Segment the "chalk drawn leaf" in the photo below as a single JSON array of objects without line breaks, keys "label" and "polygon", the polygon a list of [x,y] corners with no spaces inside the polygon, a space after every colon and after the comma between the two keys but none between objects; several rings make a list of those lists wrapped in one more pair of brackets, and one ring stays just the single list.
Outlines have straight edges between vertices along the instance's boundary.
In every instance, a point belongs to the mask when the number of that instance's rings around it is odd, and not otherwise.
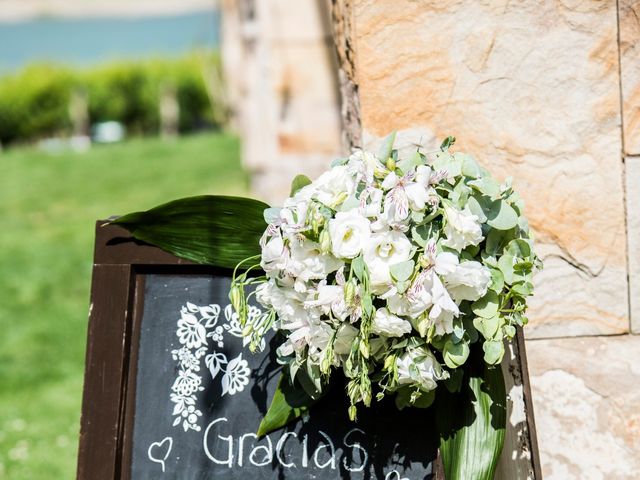
[{"label": "chalk drawn leaf", "polygon": [[199,311],[199,310],[198,306],[190,302],[187,302],[186,305],[189,312],[195,313]]},{"label": "chalk drawn leaf", "polygon": [[205,321],[204,327],[210,328],[214,327],[217,323],[219,318],[220,310],[220,306],[216,304],[210,304],[212,305],[204,306],[200,307],[200,313]]},{"label": "chalk drawn leaf", "polygon": [[225,353],[215,352],[210,354],[205,357],[205,363],[210,372],[213,380],[218,374],[221,370],[223,365],[228,363]]},{"label": "chalk drawn leaf", "polygon": [[250,370],[248,366],[248,362],[242,358],[242,352],[236,357],[229,361],[225,374],[221,380],[222,388],[222,394],[234,395],[239,392],[243,391],[245,386],[248,385],[249,381]]}]

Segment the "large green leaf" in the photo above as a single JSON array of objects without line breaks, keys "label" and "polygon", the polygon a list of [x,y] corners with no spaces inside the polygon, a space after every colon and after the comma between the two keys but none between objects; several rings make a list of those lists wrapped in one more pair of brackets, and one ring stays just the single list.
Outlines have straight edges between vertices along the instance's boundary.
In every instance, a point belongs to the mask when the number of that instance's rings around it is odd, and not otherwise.
[{"label": "large green leaf", "polygon": [[226,268],[233,268],[242,260],[248,257],[260,254],[259,240],[266,227],[263,217],[263,211],[269,206],[262,202],[247,198],[223,196],[196,196],[173,201],[143,212],[136,212],[121,217],[111,222],[128,229],[135,238],[159,247],[177,256],[196,262]]},{"label": "large green leaf", "polygon": [[482,362],[482,352],[475,349],[464,377],[461,389],[458,393],[451,393],[442,387],[437,393],[437,419],[440,435],[440,450],[447,480],[492,480],[504,442],[506,419],[506,392],[501,367],[491,368]]},{"label": "large green leaf", "polygon": [[317,401],[305,393],[304,389],[297,386],[292,385],[287,375],[283,373],[280,378],[270,406],[266,414],[262,420],[257,431],[257,436],[262,436],[280,428],[295,420],[308,411],[309,407]]}]

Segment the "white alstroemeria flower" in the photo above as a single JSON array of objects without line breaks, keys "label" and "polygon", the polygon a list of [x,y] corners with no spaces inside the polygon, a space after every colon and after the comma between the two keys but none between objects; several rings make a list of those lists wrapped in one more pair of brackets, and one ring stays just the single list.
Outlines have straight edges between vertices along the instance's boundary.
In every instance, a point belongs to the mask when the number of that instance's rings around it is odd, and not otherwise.
[{"label": "white alstroemeria flower", "polygon": [[284,269],[289,258],[289,250],[285,247],[283,238],[281,236],[277,235],[264,240],[264,243],[262,247],[261,266],[266,273],[270,273],[274,271],[278,271]]},{"label": "white alstroemeria flower", "polygon": [[316,190],[313,197],[328,207],[333,208],[340,204],[346,199],[355,193],[356,186],[356,182],[352,174],[350,173],[347,164],[340,166],[336,166],[321,175],[313,184]]},{"label": "white alstroemeria flower", "polygon": [[356,179],[356,181],[364,180],[367,185],[371,185],[373,183],[376,174],[380,175],[385,173],[388,171],[377,158],[375,155],[370,152],[360,150],[356,150],[349,158],[347,165],[348,166],[348,170]]},{"label": "white alstroemeria flower", "polygon": [[[425,391],[434,390],[437,386],[437,380],[443,379],[445,376],[441,366],[432,353],[427,347],[419,347],[408,351],[402,356],[396,360],[398,372],[398,383],[401,385],[414,384]],[[414,365],[415,369],[410,368]]]},{"label": "white alstroemeria flower", "polygon": [[289,287],[279,287],[274,278],[260,285],[256,289],[256,297],[257,301],[267,308],[273,308],[277,313],[279,320],[282,324],[294,324],[299,321],[304,323],[309,315],[308,310],[304,308],[304,303],[305,295]]},{"label": "white alstroemeria flower", "polygon": [[377,310],[372,323],[372,331],[376,334],[388,337],[400,337],[411,332],[412,328],[410,322],[393,314],[386,308],[381,308]]},{"label": "white alstroemeria flower", "polygon": [[324,279],[329,274],[339,269],[344,263],[331,255],[322,253],[320,245],[301,235],[290,239],[290,259],[287,265],[287,270],[293,275],[306,282],[312,279]]},{"label": "white alstroemeria flower", "polygon": [[350,353],[353,342],[358,334],[358,329],[346,322],[341,324],[336,333],[336,336],[334,344],[334,351],[336,355],[347,355]]},{"label": "white alstroemeria flower", "polygon": [[278,349],[278,354],[284,356],[292,355],[293,353],[302,354],[308,346],[308,355],[317,359],[320,353],[325,350],[331,338],[333,332],[331,326],[317,317],[312,316],[308,316],[299,321],[291,324],[283,324],[281,328],[289,330],[288,338]]},{"label": "white alstroemeria flower", "polygon": [[447,237],[443,244],[459,252],[468,246],[473,245],[478,245],[483,239],[481,227],[477,216],[472,213],[467,205],[462,211],[456,209],[449,206],[445,207],[445,213],[446,223],[444,228],[444,232]]},{"label": "white alstroemeria flower", "polygon": [[485,295],[491,282],[491,274],[487,267],[476,261],[465,261],[457,265],[453,271],[444,275],[444,281],[447,289],[451,296],[458,302],[465,300],[474,301]]},{"label": "white alstroemeria flower", "polygon": [[338,212],[333,219],[329,220],[329,230],[332,246],[332,252],[335,257],[340,258],[354,258],[359,255],[366,246],[371,236],[370,223],[368,219],[364,217],[356,210],[351,210],[346,212]]},{"label": "white alstroemeria flower", "polygon": [[324,279],[318,286],[316,290],[312,292],[304,303],[306,308],[312,308],[319,307],[326,316],[332,313],[335,318],[343,321],[349,316],[349,311],[345,302],[344,289],[344,285],[327,285]]},{"label": "white alstroemeria flower", "polygon": [[425,288],[430,290],[433,305],[429,313],[429,319],[436,325],[436,334],[442,335],[453,331],[453,318],[459,316],[459,310],[441,281],[435,271],[431,270],[429,275],[425,283]]},{"label": "white alstroemeria flower", "polygon": [[410,172],[399,178],[394,172],[390,172],[381,184],[384,189],[389,190],[385,198],[384,205],[384,212],[390,224],[401,223],[407,219],[411,210],[416,211],[424,210],[426,203],[429,199],[429,190],[427,186],[414,181],[415,177],[415,172]]},{"label": "white alstroemeria flower", "polygon": [[383,191],[374,187],[368,187],[360,194],[360,213],[367,218],[377,218],[380,214],[382,210]]},{"label": "white alstroemeria flower", "polygon": [[374,293],[383,293],[381,290],[387,291],[389,286],[392,282],[392,278],[390,272],[390,266],[399,263],[409,260],[412,255],[412,245],[409,239],[402,232],[392,230],[384,232],[372,234],[368,242],[364,251],[364,258],[369,270],[371,286]]}]

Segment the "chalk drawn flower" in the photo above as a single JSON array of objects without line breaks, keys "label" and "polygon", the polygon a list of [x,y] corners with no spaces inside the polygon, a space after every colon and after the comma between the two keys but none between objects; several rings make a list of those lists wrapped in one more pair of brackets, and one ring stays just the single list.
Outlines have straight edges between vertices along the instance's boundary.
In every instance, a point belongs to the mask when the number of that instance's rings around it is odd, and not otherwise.
[{"label": "chalk drawn flower", "polygon": [[213,342],[217,344],[218,348],[223,348],[224,344],[224,330],[223,326],[220,325],[215,327],[215,329],[207,334],[207,337],[211,338]]},{"label": "chalk drawn flower", "polygon": [[198,348],[206,344],[206,327],[200,323],[197,317],[193,314],[182,311],[181,313],[181,317],[178,321],[178,328],[177,333],[180,343],[186,345],[188,349]]},{"label": "chalk drawn flower", "polygon": [[189,396],[198,391],[203,390],[201,377],[192,371],[190,370],[183,370],[181,369],[171,389],[176,393],[183,396]]},{"label": "chalk drawn flower", "polygon": [[236,357],[228,362],[226,371],[221,381],[222,389],[222,395],[229,393],[229,395],[233,395],[244,390],[245,386],[249,384],[249,376],[251,372],[248,366],[248,362],[242,358],[242,352]]},{"label": "chalk drawn flower", "polygon": [[198,356],[190,351],[187,347],[183,346],[182,348],[176,350],[172,350],[172,359],[179,361],[181,368],[187,370],[200,371],[200,361]]}]

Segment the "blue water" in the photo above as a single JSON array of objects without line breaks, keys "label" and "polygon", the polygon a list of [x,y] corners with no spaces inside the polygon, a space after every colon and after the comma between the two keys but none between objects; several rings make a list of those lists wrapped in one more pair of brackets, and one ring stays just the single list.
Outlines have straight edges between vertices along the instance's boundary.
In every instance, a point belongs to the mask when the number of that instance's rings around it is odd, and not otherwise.
[{"label": "blue water", "polygon": [[138,58],[158,56],[178,55],[196,48],[216,48],[219,43],[219,14],[215,9],[176,16],[166,17],[63,19],[46,18],[14,23],[0,23],[0,73],[7,73],[34,61],[52,61],[75,65],[88,65],[115,58]]}]

